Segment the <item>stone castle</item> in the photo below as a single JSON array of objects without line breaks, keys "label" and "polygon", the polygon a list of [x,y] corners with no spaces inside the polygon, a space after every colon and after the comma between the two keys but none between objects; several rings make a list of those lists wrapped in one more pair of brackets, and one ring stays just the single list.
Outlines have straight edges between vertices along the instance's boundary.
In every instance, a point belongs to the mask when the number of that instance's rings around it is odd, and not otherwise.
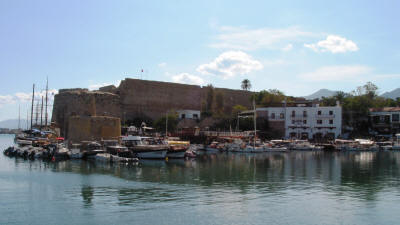
[{"label": "stone castle", "polygon": [[[121,120],[131,120],[138,117],[148,117],[152,119],[156,119],[164,116],[166,112],[173,110],[202,110],[202,106],[206,99],[208,88],[195,85],[133,79],[128,78],[120,82],[119,87],[111,86],[107,86],[95,91],[90,91],[86,89],[61,89],[55,97],[54,101],[52,121],[59,127],[62,135],[68,138],[70,132],[74,134],[75,130],[70,130],[71,127],[80,128],[75,124],[70,126],[70,121],[79,121],[83,119],[70,119],[77,117],[89,117],[118,118]],[[248,91],[219,88],[215,88],[214,91],[222,93],[224,101],[224,108],[225,112],[230,112],[235,105],[241,105],[251,108],[250,98],[252,93]],[[101,120],[95,119],[96,123],[100,123]]]}]

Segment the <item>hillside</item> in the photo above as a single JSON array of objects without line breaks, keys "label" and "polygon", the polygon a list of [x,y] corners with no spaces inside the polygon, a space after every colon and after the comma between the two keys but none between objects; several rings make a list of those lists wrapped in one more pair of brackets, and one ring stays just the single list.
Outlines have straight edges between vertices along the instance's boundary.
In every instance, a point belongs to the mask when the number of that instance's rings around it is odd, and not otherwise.
[{"label": "hillside", "polygon": [[323,97],[330,97],[336,94],[337,91],[334,91],[326,89],[321,89],[312,94],[307,96],[305,96],[303,97],[310,100],[319,98],[319,99]]},{"label": "hillside", "polygon": [[399,88],[392,90],[393,91],[383,93],[381,96],[382,97],[388,98],[395,99],[399,97],[400,97],[400,88]]}]

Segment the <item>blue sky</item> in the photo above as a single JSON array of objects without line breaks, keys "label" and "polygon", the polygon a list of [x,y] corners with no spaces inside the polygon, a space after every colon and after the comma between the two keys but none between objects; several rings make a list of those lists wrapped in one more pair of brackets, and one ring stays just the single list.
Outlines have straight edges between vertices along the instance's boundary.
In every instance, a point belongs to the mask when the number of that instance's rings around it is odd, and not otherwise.
[{"label": "blue sky", "polygon": [[240,88],[240,82],[246,77],[252,82],[253,90],[276,88],[289,95],[301,96],[310,94],[321,88],[350,91],[370,80],[377,85],[381,93],[400,87],[400,70],[398,66],[400,52],[399,1],[215,1],[103,1],[99,0],[85,1],[72,0],[66,1],[37,1],[3,0],[0,4],[0,120],[18,117],[18,104],[25,115],[29,105],[29,94],[34,82],[40,91],[45,88],[45,80],[48,75],[50,89],[55,90],[74,87],[95,88],[105,84],[115,84],[127,77],[205,85],[211,83],[216,87]]}]

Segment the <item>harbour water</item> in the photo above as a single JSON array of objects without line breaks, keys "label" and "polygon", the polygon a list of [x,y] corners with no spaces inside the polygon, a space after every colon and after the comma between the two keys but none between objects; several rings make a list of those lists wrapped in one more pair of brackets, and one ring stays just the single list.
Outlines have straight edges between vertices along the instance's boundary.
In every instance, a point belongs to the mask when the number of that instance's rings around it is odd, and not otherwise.
[{"label": "harbour water", "polygon": [[[136,165],[114,165],[72,160],[57,163],[10,158],[0,154],[0,224],[196,224],[375,224],[397,224],[400,219],[400,152],[352,152],[348,153],[308,152],[290,152],[288,153],[232,154],[224,153],[209,155],[205,154],[195,160],[142,161]],[[0,135],[0,150],[4,149],[13,143],[13,135]]]}]

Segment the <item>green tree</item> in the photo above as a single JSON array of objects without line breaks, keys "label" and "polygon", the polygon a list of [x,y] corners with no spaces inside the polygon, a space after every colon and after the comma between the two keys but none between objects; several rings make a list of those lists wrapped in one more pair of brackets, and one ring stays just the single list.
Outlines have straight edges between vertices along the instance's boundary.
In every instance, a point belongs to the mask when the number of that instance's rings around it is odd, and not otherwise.
[{"label": "green tree", "polygon": [[246,107],[242,105],[235,105],[232,109],[232,110],[231,114],[233,118],[237,117],[238,113],[240,113],[240,112],[248,110],[247,107]]},{"label": "green tree", "polygon": [[213,88],[212,84],[208,84],[210,85],[207,85],[206,90],[207,88],[206,97],[206,111],[207,113],[211,113],[213,111],[214,95],[214,86]]},{"label": "green tree", "polygon": [[[179,122],[178,118],[178,114],[175,112],[172,111],[167,114],[168,118],[168,132],[175,131],[178,123]],[[154,121],[154,128],[159,132],[164,133],[166,128],[166,116],[164,116]]]},{"label": "green tree", "polygon": [[250,80],[246,79],[244,79],[241,83],[241,88],[244,90],[249,91],[251,89],[251,85]]}]

